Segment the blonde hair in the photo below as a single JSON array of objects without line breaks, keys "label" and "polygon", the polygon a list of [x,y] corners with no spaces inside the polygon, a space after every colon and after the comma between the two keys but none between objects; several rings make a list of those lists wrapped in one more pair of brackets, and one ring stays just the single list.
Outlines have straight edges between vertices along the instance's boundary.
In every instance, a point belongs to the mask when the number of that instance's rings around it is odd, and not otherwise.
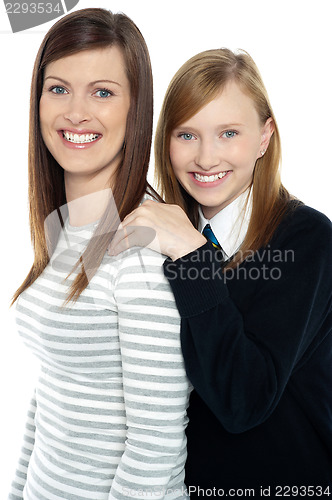
[{"label": "blonde hair", "polygon": [[268,95],[257,67],[249,54],[244,51],[235,53],[228,49],[216,49],[199,53],[186,62],[174,76],[167,90],[164,100],[156,132],[155,151],[156,181],[161,194],[167,203],[177,204],[183,208],[196,228],[198,223],[198,203],[184,190],[175,177],[170,160],[169,151],[171,134],[173,130],[193,116],[220,93],[230,81],[236,82],[244,93],[252,99],[262,124],[271,117],[274,124],[274,131],[265,154],[256,161],[252,183],[253,205],[251,217],[246,237],[238,253],[227,267],[233,267],[242,261],[248,253],[257,250],[269,242],[289,204],[290,195],[281,183],[280,174],[281,152],[280,136]]}]

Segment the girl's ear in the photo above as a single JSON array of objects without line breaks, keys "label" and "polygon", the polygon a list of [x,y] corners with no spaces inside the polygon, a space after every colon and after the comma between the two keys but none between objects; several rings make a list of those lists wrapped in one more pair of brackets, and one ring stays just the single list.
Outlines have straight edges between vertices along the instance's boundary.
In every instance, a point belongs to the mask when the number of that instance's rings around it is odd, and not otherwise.
[{"label": "girl's ear", "polygon": [[262,129],[262,133],[260,147],[260,153],[258,157],[259,157],[263,156],[267,149],[270,141],[270,139],[273,133],[275,128],[273,119],[271,117],[266,120],[266,121]]}]

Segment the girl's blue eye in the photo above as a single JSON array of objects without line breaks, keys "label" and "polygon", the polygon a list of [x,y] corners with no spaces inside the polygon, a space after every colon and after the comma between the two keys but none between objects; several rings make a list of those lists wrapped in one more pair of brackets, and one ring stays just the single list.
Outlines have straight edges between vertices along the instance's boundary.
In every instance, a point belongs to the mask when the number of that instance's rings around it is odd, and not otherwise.
[{"label": "girl's blue eye", "polygon": [[229,130],[225,132],[224,132],[223,136],[225,136],[227,138],[232,138],[237,135],[237,132],[235,131]]},{"label": "girl's blue eye", "polygon": [[106,98],[113,94],[112,93],[106,89],[101,89],[96,92],[97,97]]},{"label": "girl's blue eye", "polygon": [[189,133],[182,133],[184,134],[180,134],[180,138],[181,136],[184,140],[189,141],[193,139],[193,135]]},{"label": "girl's blue eye", "polygon": [[52,92],[56,94],[65,94],[66,92],[66,91],[63,87],[59,86],[55,86],[50,89],[51,91]]}]

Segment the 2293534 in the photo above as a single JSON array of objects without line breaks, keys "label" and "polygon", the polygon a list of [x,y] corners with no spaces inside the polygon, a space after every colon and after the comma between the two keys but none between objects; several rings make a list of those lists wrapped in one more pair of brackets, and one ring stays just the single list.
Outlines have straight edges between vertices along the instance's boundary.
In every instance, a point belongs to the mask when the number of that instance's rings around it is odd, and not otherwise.
[{"label": "2293534", "polygon": [[275,497],[295,497],[297,496],[302,497],[328,497],[331,495],[330,486],[324,486],[326,487],[318,486],[275,486]]},{"label": "2293534", "polygon": [[33,14],[54,13],[61,14],[62,10],[61,3],[52,4],[51,2],[41,2],[35,3],[33,2],[29,3],[25,2],[21,3],[15,2],[16,3],[6,2],[5,7],[7,14],[26,14],[28,13]]}]

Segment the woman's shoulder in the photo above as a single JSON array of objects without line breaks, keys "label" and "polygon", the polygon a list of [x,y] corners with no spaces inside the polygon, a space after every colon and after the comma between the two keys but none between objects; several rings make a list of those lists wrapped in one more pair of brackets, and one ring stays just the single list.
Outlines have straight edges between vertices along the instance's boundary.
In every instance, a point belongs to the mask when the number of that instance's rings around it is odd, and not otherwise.
[{"label": "woman's shoulder", "polygon": [[131,247],[114,258],[117,260],[117,267],[115,281],[119,282],[123,281],[130,282],[144,283],[144,287],[153,288],[157,285],[166,283],[168,284],[163,272],[163,263],[166,257],[158,252],[147,247]]},{"label": "woman's shoulder", "polygon": [[146,191],[140,204],[147,200],[150,200],[163,203],[163,199],[161,197],[153,187],[149,184],[148,183]]}]

